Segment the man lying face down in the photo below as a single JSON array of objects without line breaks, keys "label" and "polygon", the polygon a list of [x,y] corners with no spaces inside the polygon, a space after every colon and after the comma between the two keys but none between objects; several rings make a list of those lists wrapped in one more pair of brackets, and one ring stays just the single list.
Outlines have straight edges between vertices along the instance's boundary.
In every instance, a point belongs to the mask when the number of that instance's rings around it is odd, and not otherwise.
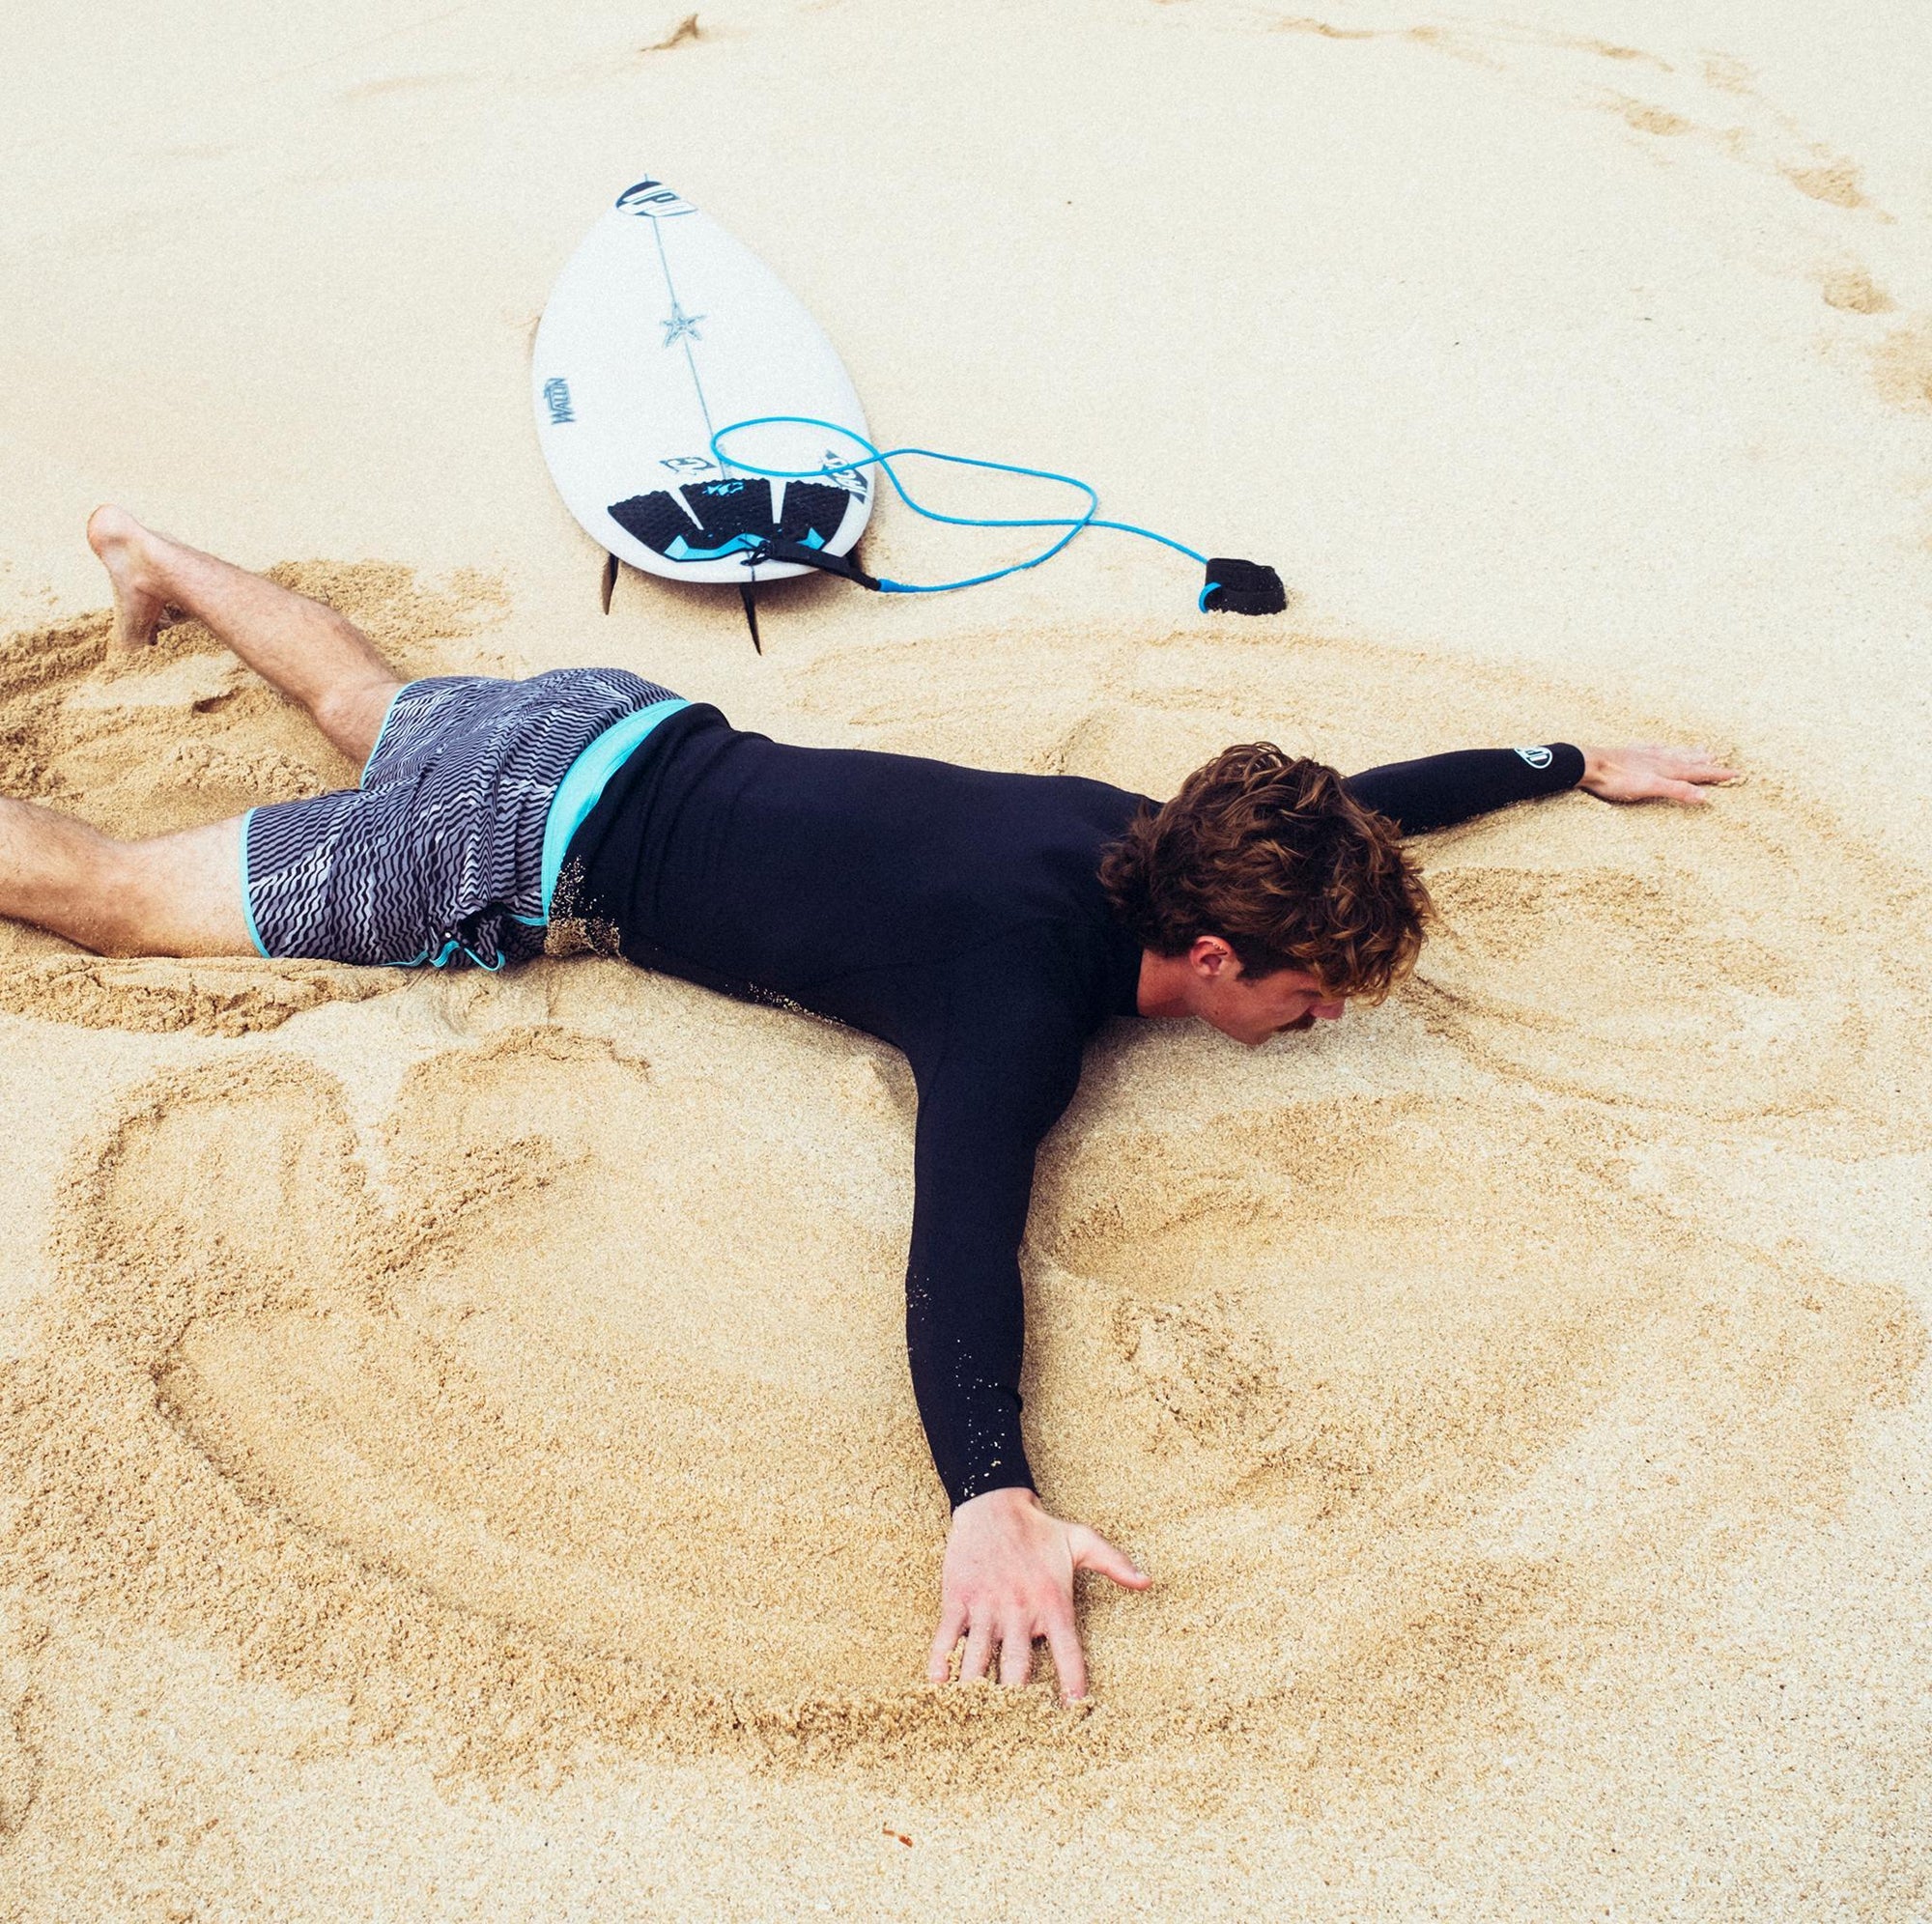
[{"label": "man lying face down", "polygon": [[834,1017],[902,1049],[917,1084],[916,1191],[905,1297],[911,1378],[937,1471],[953,1506],[929,1677],[1025,1683],[1041,1637],[1069,1701],[1088,1691],[1072,1599],[1076,1569],[1138,1589],[1149,1580],[1122,1551],[1039,1503],[1021,1430],[1023,1300],[1018,1261],[1038,1144],[1070,1101],[1090,1038],[1115,1017],[1197,1018],[1248,1046],[1343,1015],[1350,998],[1379,998],[1414,965],[1430,905],[1401,837],[1577,785],[1605,800],[1697,802],[1731,774],[1699,751],[1540,745],[1441,754],[1350,776],[1263,743],[1227,749],[1164,804],[1084,778],[999,774],[880,752],[795,748],[733,728],[720,712],[620,669],[557,670],[519,681],[454,675],[401,684],[365,637],[334,611],[100,508],[87,531],[114,584],[119,642],[143,646],[172,609],[199,619],[364,768],[358,788],[257,807],[238,819],[144,841],[118,842],[40,805],[0,798],[0,910],[107,954],[304,956],[363,965],[502,967],[543,952],[551,923],[572,923],[628,959],[728,993]]}]

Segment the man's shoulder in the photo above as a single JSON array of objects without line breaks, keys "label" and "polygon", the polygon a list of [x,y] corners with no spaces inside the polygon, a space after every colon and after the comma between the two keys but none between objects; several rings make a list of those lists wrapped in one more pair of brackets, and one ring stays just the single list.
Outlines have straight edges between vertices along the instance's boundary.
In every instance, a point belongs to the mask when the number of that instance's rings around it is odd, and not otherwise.
[{"label": "man's shoulder", "polygon": [[1063,772],[996,771],[973,770],[973,774],[988,780],[1010,784],[1015,792],[1037,797],[1042,804],[1105,815],[1130,816],[1142,808],[1156,806],[1149,798],[1095,778]]}]

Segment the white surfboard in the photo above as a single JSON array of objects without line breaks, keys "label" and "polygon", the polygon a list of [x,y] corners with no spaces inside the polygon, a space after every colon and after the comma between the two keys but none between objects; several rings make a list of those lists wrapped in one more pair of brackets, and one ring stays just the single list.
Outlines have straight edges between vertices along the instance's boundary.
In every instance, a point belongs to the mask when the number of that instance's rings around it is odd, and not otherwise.
[{"label": "white surfboard", "polygon": [[628,187],[590,231],[560,274],[539,325],[533,354],[533,394],[539,441],[555,485],[576,519],[608,552],[640,569],[674,580],[747,583],[811,572],[797,562],[746,566],[746,555],[777,535],[841,555],[856,544],[870,515],[872,485],[869,471],[817,472],[853,457],[854,447],[820,430],[770,425],[733,438],[726,449],[764,467],[812,469],[811,479],[784,481],[749,475],[715,457],[711,437],[735,422],[779,414],[815,417],[864,436],[866,418],[835,348],[806,309],[746,247],[661,182],[647,178]]}]

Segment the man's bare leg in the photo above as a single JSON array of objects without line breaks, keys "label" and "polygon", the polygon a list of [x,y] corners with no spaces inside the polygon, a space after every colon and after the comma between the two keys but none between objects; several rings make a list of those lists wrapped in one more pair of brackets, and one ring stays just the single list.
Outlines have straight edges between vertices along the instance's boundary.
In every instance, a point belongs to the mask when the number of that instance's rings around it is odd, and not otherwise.
[{"label": "man's bare leg", "polygon": [[358,766],[367,759],[400,681],[362,633],[339,613],[255,575],[149,530],[119,506],[103,505],[89,519],[87,538],[110,575],[116,605],[116,641],[135,649],[151,642],[167,608],[177,608],[201,622],[263,678],[308,710],[325,735]]},{"label": "man's bare leg", "polygon": [[38,924],[99,953],[110,955],[229,955],[256,953],[242,900],[240,818],[136,842],[119,842],[73,818],[38,804],[0,798],[0,916]]}]

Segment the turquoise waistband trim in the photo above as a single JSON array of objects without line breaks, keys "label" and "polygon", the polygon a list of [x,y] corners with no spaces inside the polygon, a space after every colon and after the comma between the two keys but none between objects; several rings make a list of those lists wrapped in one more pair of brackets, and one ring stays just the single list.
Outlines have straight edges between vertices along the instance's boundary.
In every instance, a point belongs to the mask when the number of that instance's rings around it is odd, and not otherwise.
[{"label": "turquoise waistband trim", "polygon": [[241,898],[248,934],[255,948],[263,959],[272,959],[261,939],[252,905],[248,874],[248,836],[254,809],[250,808],[241,817],[240,845],[240,869]]},{"label": "turquoise waistband trim", "polygon": [[661,721],[691,704],[685,698],[675,696],[631,713],[595,737],[573,761],[552,799],[546,819],[541,866],[541,899],[545,921],[549,920],[554,890],[571,839],[597,803],[610,779]]}]

